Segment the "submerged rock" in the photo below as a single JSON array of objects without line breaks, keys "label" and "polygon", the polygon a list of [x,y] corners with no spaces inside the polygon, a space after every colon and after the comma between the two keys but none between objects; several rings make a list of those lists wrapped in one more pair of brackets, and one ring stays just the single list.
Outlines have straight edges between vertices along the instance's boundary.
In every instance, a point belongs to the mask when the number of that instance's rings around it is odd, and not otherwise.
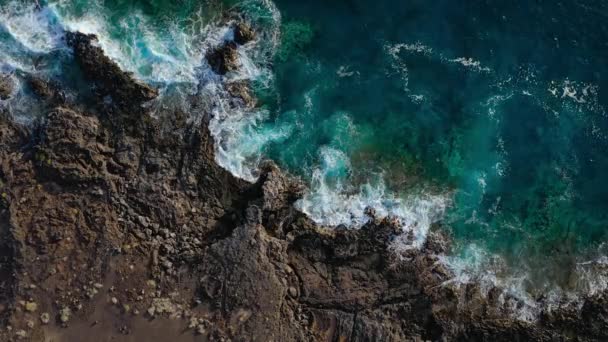
[{"label": "submerged rock", "polygon": [[62,104],[65,103],[65,95],[61,88],[57,83],[50,81],[44,79],[35,75],[28,75],[27,79],[27,83],[31,90],[36,96],[52,105]]},{"label": "submerged rock", "polygon": [[238,81],[234,82],[226,84],[226,89],[233,97],[241,100],[245,107],[251,108],[255,107],[256,103],[256,99],[252,93],[248,82],[244,81]]}]

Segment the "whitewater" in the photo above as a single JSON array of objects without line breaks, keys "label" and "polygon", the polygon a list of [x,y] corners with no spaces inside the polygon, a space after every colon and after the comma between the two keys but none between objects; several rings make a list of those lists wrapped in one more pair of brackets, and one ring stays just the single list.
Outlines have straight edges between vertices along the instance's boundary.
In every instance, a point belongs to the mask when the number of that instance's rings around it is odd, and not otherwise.
[{"label": "whitewater", "polygon": [[[64,31],[77,31],[96,35],[100,46],[120,67],[161,90],[161,96],[147,105],[153,109],[174,106],[190,114],[189,120],[208,123],[215,142],[216,162],[234,175],[251,182],[257,180],[259,164],[267,158],[270,144],[287,144],[294,135],[305,129],[298,120],[270,123],[277,117],[269,108],[250,108],[233,100],[226,87],[229,82],[248,81],[259,92],[277,87],[272,63],[281,43],[283,18],[276,5],[269,0],[239,2],[235,8],[260,31],[256,40],[238,48],[240,69],[222,76],[215,74],[205,60],[206,52],[233,38],[232,22],[218,24],[202,5],[187,18],[156,21],[143,12],[135,10],[128,15],[117,18],[105,10],[102,2],[88,3],[86,11],[76,11],[68,1],[49,2],[40,8],[15,1],[4,2],[0,11],[0,72],[9,75],[16,86],[10,99],[0,102],[19,122],[30,122],[43,114],[44,109],[27,90],[23,77],[31,73],[50,78],[64,78],[70,67],[71,54],[65,43]],[[304,167],[301,176],[308,182],[308,190],[295,206],[320,225],[331,227],[342,226],[357,229],[368,222],[370,209],[380,218],[390,217],[398,222],[408,238],[396,239],[394,249],[396,253],[422,248],[430,231],[439,223],[448,224],[455,219],[447,214],[463,190],[452,187],[420,186],[414,189],[396,190],[387,182],[389,172],[381,168],[365,173],[355,181],[359,164],[340,148],[342,141],[319,147],[313,159],[318,162]],[[526,69],[512,78],[497,77],[497,72],[472,56],[451,55],[417,41],[384,44],[384,52],[391,61],[390,75],[400,78],[406,96],[423,105],[431,96],[412,85],[412,67],[409,58],[461,68],[467,73],[489,75],[492,87],[500,90],[499,94],[488,98],[484,106],[490,125],[499,125],[502,119],[496,112],[500,105],[517,96],[528,96],[541,107],[550,109],[557,118],[564,113],[554,108],[567,107],[576,113],[591,112],[601,116],[606,114],[598,99],[598,85],[565,79],[557,79],[547,84],[536,79],[534,72]],[[554,305],[570,304],[576,306],[581,295],[592,295],[608,288],[607,260],[601,253],[594,258],[577,260],[572,277],[576,283],[571,291],[549,286],[544,289],[547,299],[541,304],[528,290],[531,271],[523,269],[514,274],[508,272],[500,254],[491,252],[478,244],[470,243],[459,254],[438,256],[438,260],[448,266],[455,276],[446,285],[479,282],[487,294],[495,285],[503,289],[502,301],[514,296],[512,312],[526,312],[518,317],[527,320],[534,320],[540,311]],[[486,186],[510,171],[506,150],[497,143],[498,156],[479,168],[466,182],[480,193],[465,193],[470,197],[483,196]],[[343,127],[349,136],[364,135],[349,112],[333,113],[327,125]],[[313,88],[305,92],[304,118],[314,117],[314,112],[321,110],[316,97],[318,90]],[[341,78],[360,78],[357,70],[337,69]],[[599,127],[591,133],[599,139],[606,139],[605,133]],[[68,83],[68,96],[77,96],[77,86]],[[483,223],[477,216],[470,216],[465,220]],[[595,117],[584,117],[596,128]],[[566,188],[561,196],[574,196]],[[569,177],[568,170],[563,170],[564,180]],[[481,197],[470,201],[482,202]],[[549,103],[547,97],[559,105]]]}]

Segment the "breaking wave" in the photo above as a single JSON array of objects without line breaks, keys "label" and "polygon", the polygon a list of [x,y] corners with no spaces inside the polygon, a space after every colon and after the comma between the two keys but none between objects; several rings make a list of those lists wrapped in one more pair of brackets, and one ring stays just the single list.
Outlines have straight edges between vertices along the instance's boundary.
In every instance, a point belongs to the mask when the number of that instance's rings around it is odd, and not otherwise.
[{"label": "breaking wave", "polygon": [[[238,3],[243,15],[260,30],[258,40],[238,47],[239,70],[220,76],[213,72],[205,60],[205,53],[233,38],[232,22],[218,24],[202,5],[191,10],[185,18],[158,21],[137,8],[124,15],[109,12],[100,1],[90,3],[87,12],[75,11],[67,1],[52,2],[44,8],[12,2],[0,9],[0,72],[8,74],[15,87],[9,100],[0,100],[0,106],[9,108],[17,120],[28,121],[43,109],[28,92],[24,79],[29,73],[57,79],[71,56],[64,43],[64,31],[71,30],[98,35],[99,44],[110,58],[140,79],[160,88],[162,96],[150,105],[159,115],[167,105],[178,105],[191,114],[190,121],[207,120],[215,142],[216,162],[234,175],[252,182],[258,178],[258,165],[271,154],[272,145],[287,144],[298,132],[321,128],[302,124],[309,114],[286,108],[281,115],[297,118],[280,122],[272,109],[251,107],[231,95],[227,87],[230,83],[246,81],[256,92],[276,91],[273,58],[281,44],[282,16],[271,1],[261,0]],[[484,160],[469,168],[463,166],[462,156],[452,151],[443,157],[453,168],[449,170],[460,183],[458,189],[417,188],[401,191],[390,186],[381,167],[360,176],[359,166],[342,146],[348,143],[327,141],[311,153],[311,163],[302,166],[300,176],[308,181],[309,190],[295,206],[316,222],[325,226],[361,227],[373,217],[394,219],[408,234],[407,240],[398,240],[397,250],[421,248],[432,225],[437,222],[473,224],[489,229],[505,199],[499,196],[491,197],[488,189],[507,177],[513,169],[506,144],[510,142],[500,129],[509,116],[502,111],[512,101],[518,100],[553,117],[584,128],[595,139],[606,141],[607,137],[601,126],[606,113],[599,100],[599,88],[596,84],[563,79],[544,82],[539,80],[534,70],[523,68],[514,77],[499,77],[496,71],[482,61],[470,56],[453,56],[420,42],[387,44],[383,47],[390,62],[386,77],[399,77],[406,95],[415,105],[425,106],[433,95],[418,87],[417,72],[410,65],[409,57],[413,56],[435,66],[457,69],[483,77],[484,86],[494,91],[478,107],[470,108],[480,119],[469,133],[490,132],[489,136],[479,136],[491,147],[474,153],[484,154]],[[455,277],[447,283],[467,284],[473,282],[480,284],[486,293],[497,286],[504,290],[501,300],[515,311],[525,307],[523,319],[533,320],[542,309],[566,300],[575,304],[579,294],[595,294],[608,288],[608,262],[603,252],[574,259],[571,289],[557,289],[552,282],[531,287],[532,271],[523,268],[515,271],[502,256],[474,241],[463,244],[457,254],[439,256],[439,260],[450,268]],[[556,200],[569,204],[576,196],[571,179],[580,170],[573,164],[553,166],[562,186]],[[364,71],[345,63],[331,72],[341,79],[359,79]],[[453,207],[470,209],[486,202],[493,204],[485,211],[453,211]],[[311,94],[307,93],[305,111],[320,110],[313,106]],[[504,225],[522,231],[520,222],[504,220]],[[353,127],[352,119],[346,110],[340,117]],[[542,302],[535,297],[534,290],[545,295]],[[457,145],[461,140],[444,143]]]}]

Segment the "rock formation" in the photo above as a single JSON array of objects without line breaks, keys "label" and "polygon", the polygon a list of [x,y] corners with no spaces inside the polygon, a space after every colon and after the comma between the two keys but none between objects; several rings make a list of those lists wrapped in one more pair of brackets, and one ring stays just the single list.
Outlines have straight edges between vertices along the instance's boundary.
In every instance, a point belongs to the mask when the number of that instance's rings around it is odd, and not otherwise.
[{"label": "rock formation", "polygon": [[249,42],[254,40],[256,37],[255,31],[247,24],[240,21],[235,24],[234,31],[234,41],[238,44],[243,45]]},{"label": "rock formation", "polygon": [[[90,341],[164,340],[259,341],[489,341],[566,340],[587,341],[608,339],[608,306],[603,295],[587,299],[580,312],[564,307],[542,315],[538,322],[522,322],[506,314],[507,299],[496,296],[482,297],[477,285],[458,287],[449,285],[450,273],[438,263],[435,255],[446,250],[447,240],[436,226],[423,249],[396,254],[390,244],[401,232],[390,220],[373,219],[360,230],[320,227],[292,206],[303,193],[304,185],[269,162],[263,165],[258,183],[251,184],[235,178],[215,163],[213,141],[206,124],[169,122],[180,135],[157,131],[159,124],[141,105],[158,93],[120,70],[87,35],[76,33],[68,35],[74,54],[97,96],[97,103],[75,106],[54,102],[54,108],[33,126],[21,126],[6,115],[0,115],[0,310],[2,320],[1,341],[81,340],[84,335]],[[218,73],[235,69],[235,46],[228,43],[207,57]],[[104,106],[107,95],[114,103]],[[123,129],[133,124],[138,129]]]},{"label": "rock formation", "polygon": [[0,100],[5,100],[9,99],[12,93],[13,89],[13,85],[10,76],[0,74]]},{"label": "rock formation", "polygon": [[206,58],[213,71],[220,75],[224,75],[239,68],[238,54],[237,49],[237,44],[233,41],[228,41],[212,50],[207,54]]}]

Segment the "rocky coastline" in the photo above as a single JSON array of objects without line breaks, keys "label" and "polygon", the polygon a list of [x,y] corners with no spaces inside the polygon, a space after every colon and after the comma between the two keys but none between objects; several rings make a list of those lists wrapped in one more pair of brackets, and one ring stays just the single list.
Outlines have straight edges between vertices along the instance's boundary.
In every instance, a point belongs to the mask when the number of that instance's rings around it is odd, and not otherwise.
[{"label": "rocky coastline", "polygon": [[[91,89],[86,102],[75,103],[66,98],[57,84],[31,75],[29,86],[46,105],[49,113],[31,125],[14,122],[9,111],[0,112],[0,341],[207,341],[592,341],[608,339],[608,307],[604,294],[586,299],[580,309],[566,306],[545,312],[533,323],[514,318],[509,302],[497,295],[482,296],[478,286],[449,286],[450,273],[437,260],[437,255],[449,249],[449,240],[437,226],[422,249],[398,253],[391,249],[391,241],[401,233],[391,220],[373,219],[360,230],[320,227],[292,206],[301,195],[305,186],[270,162],[263,164],[259,180],[253,184],[236,178],[215,163],[213,139],[208,130],[209,117],[199,122],[187,122],[183,113],[167,111],[161,123],[142,105],[158,96],[158,90],[138,81],[118,67],[95,43],[95,36],[68,32],[67,41]],[[214,71],[221,75],[237,68],[236,47],[256,37],[252,28],[241,23],[234,38],[205,56]],[[234,83],[227,89],[250,107],[256,103],[245,83]],[[0,99],[11,97],[11,77],[0,76]]]}]

